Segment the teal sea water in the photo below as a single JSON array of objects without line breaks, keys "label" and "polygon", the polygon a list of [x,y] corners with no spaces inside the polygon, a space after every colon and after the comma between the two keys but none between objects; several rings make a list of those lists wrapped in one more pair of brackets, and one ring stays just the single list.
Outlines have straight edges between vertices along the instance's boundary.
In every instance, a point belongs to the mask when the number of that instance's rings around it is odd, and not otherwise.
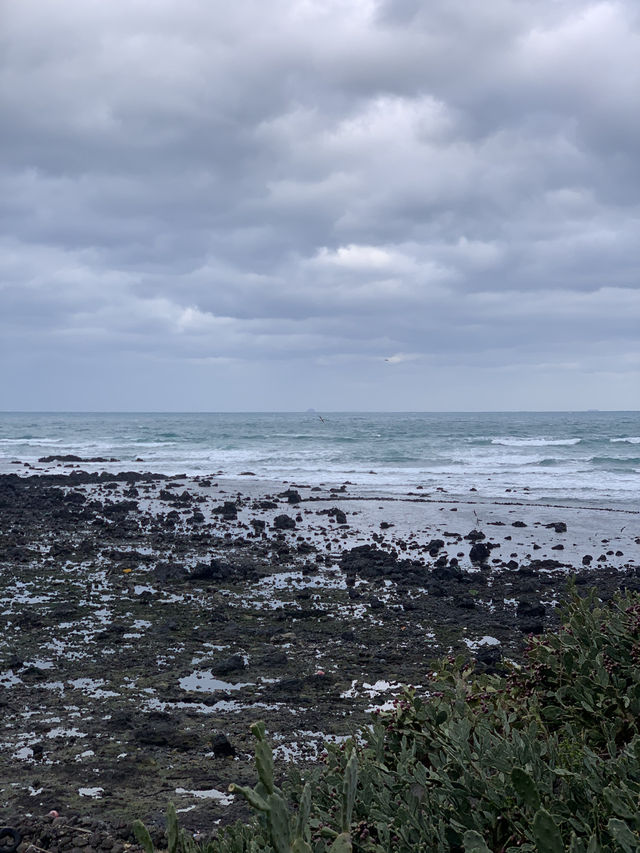
[{"label": "teal sea water", "polygon": [[640,412],[468,413],[304,413],[181,414],[137,413],[118,414],[0,413],[0,471],[19,471],[16,461],[35,463],[40,457],[56,454],[115,457],[119,462],[106,465],[81,465],[86,471],[101,468],[235,476],[250,471],[262,478],[310,483],[349,481],[366,489],[402,491],[421,485],[426,491],[440,488],[455,496],[476,488],[481,496],[504,498],[507,488],[530,500],[640,507]]}]

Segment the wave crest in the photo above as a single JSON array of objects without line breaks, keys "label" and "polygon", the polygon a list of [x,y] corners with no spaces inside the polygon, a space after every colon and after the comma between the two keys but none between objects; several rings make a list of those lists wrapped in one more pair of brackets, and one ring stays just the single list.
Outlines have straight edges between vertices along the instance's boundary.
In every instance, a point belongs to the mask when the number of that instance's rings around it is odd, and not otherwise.
[{"label": "wave crest", "polygon": [[558,439],[536,438],[518,438],[506,437],[504,438],[495,438],[491,440],[491,444],[504,446],[523,447],[560,446],[574,446],[581,442],[582,438]]}]

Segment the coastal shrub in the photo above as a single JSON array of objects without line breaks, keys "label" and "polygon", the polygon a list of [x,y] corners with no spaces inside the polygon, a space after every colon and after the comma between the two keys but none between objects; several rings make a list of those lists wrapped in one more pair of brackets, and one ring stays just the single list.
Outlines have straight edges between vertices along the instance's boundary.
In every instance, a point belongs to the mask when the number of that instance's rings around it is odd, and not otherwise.
[{"label": "coastal shrub", "polygon": [[529,641],[522,666],[511,665],[505,676],[479,675],[463,660],[443,663],[432,678],[426,699],[407,688],[391,712],[382,713],[354,740],[341,746],[328,744],[324,764],[304,773],[292,768],[283,793],[274,785],[272,755],[261,724],[254,726],[258,783],[254,789],[231,787],[257,811],[253,822],[231,826],[200,848],[178,826],[173,810],[168,819],[169,853],[356,853],[443,851],[454,853],[509,853],[517,851],[588,853],[640,851],[640,596],[621,595],[604,607],[593,593],[582,599],[573,591],[562,630]]}]

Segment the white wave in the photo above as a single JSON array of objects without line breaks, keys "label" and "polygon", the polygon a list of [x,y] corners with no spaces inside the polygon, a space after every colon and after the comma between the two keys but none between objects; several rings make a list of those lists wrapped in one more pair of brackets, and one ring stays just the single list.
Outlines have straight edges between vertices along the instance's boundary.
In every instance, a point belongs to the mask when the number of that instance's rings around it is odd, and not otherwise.
[{"label": "white wave", "polygon": [[[501,469],[496,466],[506,466],[515,467],[525,465],[532,465],[542,462],[545,457],[538,455],[526,455],[522,454],[502,455],[490,455],[486,454],[478,455],[466,454],[452,457],[451,461],[456,467],[451,470],[460,470],[459,466],[471,473],[476,472],[497,473]],[[445,462],[428,467],[436,467],[442,469],[443,465],[449,464]]]},{"label": "white wave", "polygon": [[516,438],[506,437],[504,438],[495,438],[491,440],[491,444],[505,446],[524,447],[529,446],[533,447],[552,446],[572,446],[581,442],[581,438],[561,439],[531,438]]},{"label": "white wave", "polygon": [[270,436],[273,438],[284,438],[288,439],[307,438],[312,438],[310,439],[318,438],[318,434],[302,433],[274,433]]},{"label": "white wave", "polygon": [[614,438],[610,439],[610,443],[621,443],[640,444],[640,437],[624,437],[622,438]]},{"label": "white wave", "polygon": [[30,439],[24,438],[4,438],[0,439],[0,444],[15,445],[31,445],[38,446],[43,445],[43,446],[60,443],[63,439],[45,438],[34,438]]}]

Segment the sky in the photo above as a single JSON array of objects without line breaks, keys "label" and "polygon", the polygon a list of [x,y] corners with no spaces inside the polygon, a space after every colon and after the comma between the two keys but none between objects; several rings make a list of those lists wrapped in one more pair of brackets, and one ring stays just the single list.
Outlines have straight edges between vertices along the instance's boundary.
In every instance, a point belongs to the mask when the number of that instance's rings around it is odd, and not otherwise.
[{"label": "sky", "polygon": [[0,0],[0,410],[405,410],[640,409],[640,3],[574,0],[233,0]]}]

